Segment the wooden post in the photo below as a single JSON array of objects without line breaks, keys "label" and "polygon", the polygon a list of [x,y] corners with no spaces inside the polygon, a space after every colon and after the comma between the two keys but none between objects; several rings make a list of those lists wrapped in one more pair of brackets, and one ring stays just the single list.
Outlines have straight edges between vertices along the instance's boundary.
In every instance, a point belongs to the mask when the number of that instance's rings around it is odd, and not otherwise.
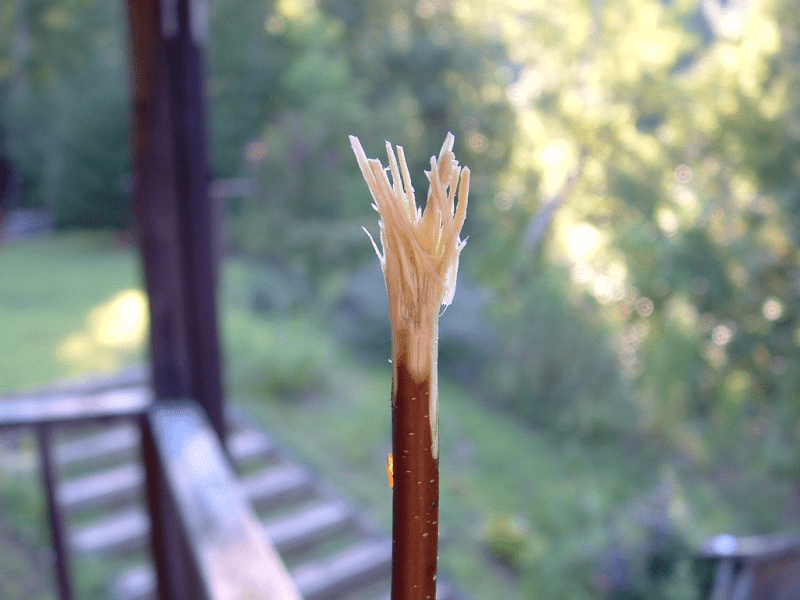
[{"label": "wooden post", "polygon": [[210,176],[206,144],[202,56],[206,36],[205,0],[128,0],[132,50],[133,122],[134,222],[141,250],[150,309],[153,384],[157,398],[193,397],[205,409],[216,433],[225,440],[216,303],[218,261],[215,253],[220,221],[213,212],[208,193]]},{"label": "wooden post", "polygon": [[42,424],[36,428],[39,444],[45,491],[47,499],[49,521],[55,557],[56,577],[59,600],[72,600],[73,596],[72,589],[66,526],[62,509],[57,498],[58,479],[52,455],[51,429],[49,424]]}]

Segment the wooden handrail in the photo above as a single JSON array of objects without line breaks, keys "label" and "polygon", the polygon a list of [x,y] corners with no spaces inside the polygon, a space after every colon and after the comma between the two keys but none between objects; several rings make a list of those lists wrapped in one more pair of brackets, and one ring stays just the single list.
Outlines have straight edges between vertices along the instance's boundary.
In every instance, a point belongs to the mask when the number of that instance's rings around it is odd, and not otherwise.
[{"label": "wooden handrail", "polygon": [[699,558],[714,559],[746,559],[769,560],[793,552],[800,552],[800,533],[795,532],[791,533],[778,533],[769,535],[736,537],[729,535],[719,535],[709,539],[703,543],[698,552]]},{"label": "wooden handrail", "polygon": [[698,549],[697,556],[700,560],[712,561],[714,568],[705,584],[710,592],[706,597],[712,600],[733,600],[741,598],[765,598],[782,597],[791,590],[796,590],[800,579],[796,576],[797,566],[800,561],[800,534],[787,532],[761,536],[737,537],[729,535],[719,535],[708,540]]},{"label": "wooden handrail", "polygon": [[159,582],[159,597],[164,600],[301,600],[297,587],[264,532],[240,485],[217,436],[200,406],[192,400],[168,400],[153,402],[152,395],[133,388],[129,390],[108,390],[89,395],[61,393],[35,397],[18,397],[0,402],[0,429],[30,427],[36,430],[43,459],[43,474],[57,567],[56,574],[59,597],[63,600],[72,599],[69,559],[64,518],[56,497],[58,475],[51,459],[51,431],[54,427],[122,419],[135,420],[141,429],[154,560]]},{"label": "wooden handrail", "polygon": [[56,497],[57,482],[58,478],[52,456],[51,430],[55,427],[121,419],[134,419],[144,426],[143,415],[152,402],[151,394],[133,388],[103,390],[91,395],[54,392],[39,396],[24,396],[8,398],[0,402],[0,429],[27,427],[35,429],[38,438],[43,472],[44,488],[47,499],[48,516],[55,556],[55,572],[57,589],[60,600],[72,600],[72,589],[66,528],[63,513]]},{"label": "wooden handrail", "polygon": [[141,416],[152,403],[152,396],[148,393],[143,393],[140,389],[113,389],[90,395],[80,394],[55,394],[44,396],[21,397],[3,400],[0,404],[0,428],[51,425],[60,425],[94,421],[100,421]]},{"label": "wooden handrail", "polygon": [[[171,538],[169,520],[177,519],[185,558],[191,563],[188,569],[174,563],[180,551],[164,546],[154,550],[167,558],[158,570],[160,596],[176,600],[186,593],[194,599],[199,595],[209,600],[300,600],[300,594],[281,560],[263,532],[263,528],[246,498],[218,439],[200,407],[193,400],[161,401],[150,409],[147,420],[149,433],[145,455],[157,459],[161,471],[155,496],[148,480],[149,502],[159,504],[162,516],[154,518],[153,535],[168,543]],[[195,586],[187,586],[176,578],[185,577],[187,572],[196,574]]]}]

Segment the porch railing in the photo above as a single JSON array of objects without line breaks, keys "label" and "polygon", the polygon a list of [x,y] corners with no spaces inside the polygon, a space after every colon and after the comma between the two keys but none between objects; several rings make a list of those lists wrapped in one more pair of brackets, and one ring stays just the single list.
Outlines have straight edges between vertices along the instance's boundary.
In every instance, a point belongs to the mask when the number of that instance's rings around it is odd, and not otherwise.
[{"label": "porch railing", "polygon": [[703,597],[712,600],[764,600],[773,598],[790,600],[800,596],[800,534],[795,532],[759,536],[737,537],[729,535],[720,535],[707,540],[698,551],[697,559],[710,563],[709,577],[704,586],[708,593]]},{"label": "porch railing", "polygon": [[192,400],[154,400],[130,390],[112,390],[80,397],[61,396],[12,399],[0,402],[0,430],[25,428],[34,430],[38,439],[55,559],[56,583],[60,600],[70,600],[73,596],[69,548],[65,519],[57,497],[57,471],[53,458],[51,439],[55,429],[121,420],[135,423],[141,431],[147,502],[151,523],[151,542],[158,587],[158,597],[164,600],[242,600],[255,598],[267,600],[299,600],[300,596],[293,581],[267,538],[243,492],[219,440],[201,408]]}]

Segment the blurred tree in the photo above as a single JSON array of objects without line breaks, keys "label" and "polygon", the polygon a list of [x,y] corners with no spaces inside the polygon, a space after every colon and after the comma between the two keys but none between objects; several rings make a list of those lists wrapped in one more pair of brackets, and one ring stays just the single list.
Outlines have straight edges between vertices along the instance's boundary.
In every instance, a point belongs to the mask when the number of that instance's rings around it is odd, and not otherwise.
[{"label": "blurred tree", "polygon": [[261,2],[250,0],[223,0],[209,3],[210,30],[208,52],[208,71],[207,92],[209,96],[211,141],[213,169],[216,177],[236,177],[241,175],[245,149],[248,143],[259,136],[265,121],[284,104],[280,81],[290,57],[285,39],[270,25],[269,17],[274,11],[273,1]]},{"label": "blurred tree", "polygon": [[[76,159],[77,155],[67,157],[67,152],[120,156],[127,146],[127,138],[118,134],[125,126],[125,111],[119,112],[119,101],[126,97],[123,72],[124,44],[122,19],[123,5],[119,3],[97,3],[85,0],[18,0],[4,5],[0,15],[1,38],[0,49],[0,112],[8,155],[27,180],[25,203],[49,207],[60,216],[63,212],[55,206],[65,197],[76,198],[90,189],[102,187],[116,198],[108,205],[108,194],[96,200],[100,211],[85,218],[87,225],[102,226],[107,214],[114,222],[127,221],[124,194],[118,193],[120,177],[128,170],[123,161],[98,165]],[[90,111],[101,105],[110,122],[99,121]],[[91,127],[75,127],[77,119],[88,125],[92,118]],[[97,133],[105,138],[101,142],[96,137]]]},{"label": "blurred tree", "polygon": [[[127,228],[131,221],[131,201],[128,185],[128,174],[130,170],[128,140],[128,110],[129,102],[123,73],[119,68],[109,69],[93,68],[80,80],[76,80],[65,93],[74,94],[75,99],[64,107],[65,130],[61,148],[61,176],[58,188],[55,215],[56,226],[62,228]],[[105,77],[107,85],[97,86],[97,77]]]},{"label": "blurred tree", "polygon": [[[352,219],[346,223],[339,219],[366,212],[355,201],[359,175],[346,140],[349,132],[381,118],[366,106],[362,83],[353,78],[351,64],[341,45],[343,30],[339,22],[314,9],[295,14],[293,6],[281,6],[267,21],[267,26],[280,40],[286,59],[278,72],[273,95],[274,105],[267,120],[260,127],[260,135],[247,146],[245,170],[260,182],[256,194],[234,207],[231,220],[233,244],[251,254],[265,258],[277,265],[290,266],[308,274],[316,275],[345,260],[354,251],[363,256],[368,250],[362,246],[363,234]],[[397,121],[388,113],[385,123],[388,128]]]},{"label": "blurred tree", "polygon": [[[513,80],[513,70],[503,41],[457,19],[456,5],[446,2],[404,0],[400,2],[385,2],[322,0],[320,6],[330,15],[341,19],[346,25],[345,40],[355,76],[366,85],[366,97],[370,106],[394,106],[402,120],[402,128],[392,141],[404,146],[416,189],[428,189],[423,173],[429,166],[430,156],[437,151],[448,131],[455,133],[458,157],[472,170],[471,193],[477,207],[493,193],[495,173],[506,164],[514,138],[515,115],[503,89]],[[361,127],[357,134],[368,141],[371,128]],[[474,219],[466,224],[473,234],[480,221]]]},{"label": "blurred tree", "polygon": [[483,265],[497,283],[503,282],[495,267],[517,247],[542,200],[555,194],[578,163],[582,148],[588,151],[576,190],[555,216],[544,252],[550,260],[568,265],[575,290],[587,290],[621,330],[617,345],[623,368],[637,386],[643,428],[682,445],[688,428],[698,424],[717,434],[726,452],[744,446],[734,441],[744,436],[761,450],[761,458],[774,467],[797,465],[798,428],[799,344],[798,197],[799,99],[788,91],[799,87],[797,12],[786,3],[646,2],[619,0],[604,3],[492,2],[460,2],[457,14],[461,22],[504,40],[518,75],[505,91],[516,109],[518,126],[510,160],[500,179],[489,214],[498,235],[486,248]]},{"label": "blurred tree", "polygon": [[[373,153],[382,153],[384,138],[403,145],[410,162],[416,190],[428,189],[423,173],[448,131],[455,131],[461,159],[474,170],[473,197],[489,196],[493,176],[507,156],[513,119],[510,107],[492,74],[504,60],[502,43],[490,45],[460,29],[447,6],[421,7],[414,3],[331,2],[309,3],[281,0],[267,18],[266,29],[281,39],[287,60],[277,80],[275,95],[281,100],[267,121],[262,138],[253,147],[254,165],[263,183],[258,195],[240,206],[233,239],[248,251],[271,256],[273,260],[299,263],[316,274],[351,267],[353,260],[370,252],[359,229],[359,220],[371,213],[357,168],[346,140],[348,134],[356,133]],[[491,87],[491,95],[480,96],[484,87]],[[271,223],[266,235],[262,223]]]}]

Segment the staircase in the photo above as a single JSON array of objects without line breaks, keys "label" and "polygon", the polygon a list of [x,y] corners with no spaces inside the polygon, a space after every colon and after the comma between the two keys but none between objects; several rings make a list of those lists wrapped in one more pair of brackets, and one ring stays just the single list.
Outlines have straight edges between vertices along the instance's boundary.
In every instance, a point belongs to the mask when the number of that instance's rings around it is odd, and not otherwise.
[{"label": "staircase", "polygon": [[[233,416],[229,420],[228,451],[241,482],[269,537],[284,561],[305,600],[388,600],[391,562],[391,541],[388,535],[372,527],[351,504],[331,491],[327,485],[279,449],[268,435],[242,417]],[[70,548],[74,563],[80,561],[96,561],[108,576],[108,599],[113,600],[155,600],[155,577],[149,554],[149,519],[144,500],[144,471],[141,465],[141,442],[138,429],[131,423],[63,431],[54,448],[54,458],[61,474],[57,496],[68,523]],[[453,589],[442,581],[439,592],[439,600],[459,600]]]}]

